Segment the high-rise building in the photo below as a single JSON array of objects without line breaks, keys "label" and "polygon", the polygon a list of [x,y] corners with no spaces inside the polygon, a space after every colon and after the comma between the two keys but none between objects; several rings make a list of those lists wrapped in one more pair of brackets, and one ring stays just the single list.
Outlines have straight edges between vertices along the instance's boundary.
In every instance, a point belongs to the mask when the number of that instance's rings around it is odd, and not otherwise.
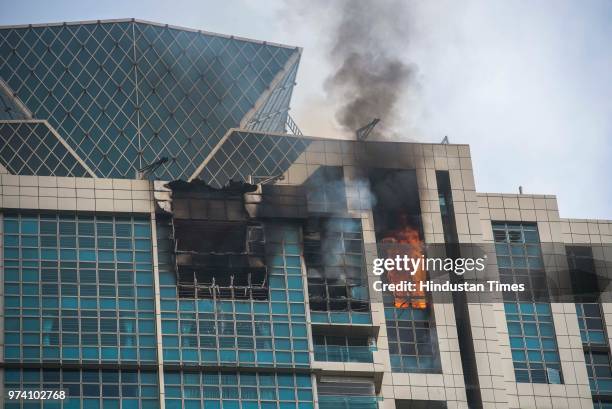
[{"label": "high-rise building", "polygon": [[[1,400],[5,408],[184,409],[612,408],[612,381],[608,324],[612,322],[612,307],[605,292],[612,269],[612,221],[560,218],[555,195],[476,193],[468,145],[345,140],[303,135],[288,113],[301,52],[299,48],[134,20],[118,20],[0,27],[0,369]],[[523,286],[524,291],[472,293],[376,291],[377,281],[393,282],[413,276],[393,270],[380,277],[373,273],[374,259],[399,256],[406,250],[411,257],[436,256],[451,260],[479,256],[487,261],[482,276],[421,269],[412,271],[417,278],[464,283],[488,280]],[[9,391],[66,391],[65,400],[10,399]]]}]

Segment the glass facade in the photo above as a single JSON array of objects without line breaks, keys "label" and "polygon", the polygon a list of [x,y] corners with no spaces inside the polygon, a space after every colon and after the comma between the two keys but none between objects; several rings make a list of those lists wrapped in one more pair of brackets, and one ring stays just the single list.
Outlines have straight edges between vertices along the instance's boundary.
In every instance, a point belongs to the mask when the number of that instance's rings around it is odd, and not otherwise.
[{"label": "glass facade", "polygon": [[607,347],[608,343],[607,335],[605,329],[605,325],[601,309],[601,305],[596,303],[576,303],[576,309],[582,342],[585,345],[597,347],[602,346]]},{"label": "glass facade", "polygon": [[22,120],[27,119],[27,114],[19,104],[14,96],[14,92],[10,90],[4,81],[0,78],[0,120]]},{"label": "glass facade", "polygon": [[0,164],[13,174],[26,175],[53,176],[86,177],[92,176],[69,150],[60,141],[52,132],[48,125],[41,121],[30,121],[26,122],[16,122],[0,123]]},{"label": "glass facade", "polygon": [[505,303],[505,309],[516,380],[518,382],[545,383],[561,383],[561,367],[550,306],[546,303],[533,303],[521,302],[519,303]]},{"label": "glass facade", "polygon": [[35,215],[4,213],[4,261],[5,361],[10,362],[127,362],[140,363],[156,361],[151,238],[151,227],[148,218],[65,214],[43,214]]},{"label": "glass facade", "polygon": [[310,374],[229,372],[188,372],[164,371],[166,398],[166,409],[313,409],[313,395]]},{"label": "glass facade", "polygon": [[[36,118],[47,120],[99,177],[133,178],[137,169],[164,157],[169,159],[154,175],[163,180],[189,178],[229,129],[251,119],[249,129],[277,132],[284,127],[299,60],[299,49],[131,20],[120,21],[0,28],[0,76]],[[9,103],[4,97],[5,113]]]},{"label": "glass facade", "polygon": [[524,284],[525,292],[504,292],[505,310],[516,381],[532,383],[563,383],[561,367],[550,303],[542,301],[548,300],[548,292],[537,227],[534,223],[493,222],[493,232],[500,276],[500,280],[504,283]]},{"label": "glass facade", "polygon": [[88,408],[101,409],[159,409],[158,372],[131,370],[114,370],[110,369],[98,370],[56,369],[5,369],[5,391],[14,390],[61,390],[66,392],[67,399],[52,401],[14,401],[6,400],[4,408],[9,409],[33,409],[37,408],[70,409]]},{"label": "glass facade", "polygon": [[291,136],[268,135],[257,133],[234,131],[229,136],[222,144],[209,161],[203,171],[196,176],[214,186],[220,187],[225,185],[230,180],[238,180],[247,181],[250,176],[257,179],[265,179],[282,175],[307,147],[311,143],[308,139]]}]

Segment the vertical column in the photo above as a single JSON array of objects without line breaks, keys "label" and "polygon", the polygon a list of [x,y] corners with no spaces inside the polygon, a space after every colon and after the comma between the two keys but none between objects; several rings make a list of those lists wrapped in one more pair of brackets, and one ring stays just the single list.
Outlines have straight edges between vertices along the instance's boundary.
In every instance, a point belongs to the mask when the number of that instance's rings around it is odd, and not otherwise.
[{"label": "vertical column", "polygon": [[[303,229],[299,228],[300,240],[300,261],[301,273],[303,284],[303,292],[305,308],[306,329],[307,331],[308,342],[309,360],[311,365],[314,360],[314,350],[312,330],[312,323],[310,311],[308,286],[307,269],[304,257],[304,244]],[[317,388],[314,387],[316,378],[313,374],[313,390]]]},{"label": "vertical column", "polygon": [[[0,363],[4,363],[4,315],[5,317],[4,308],[4,256],[3,252],[4,232],[3,213],[0,213]],[[0,407],[4,407],[4,369],[0,369]]]},{"label": "vertical column", "polygon": [[[161,326],[161,302],[159,273],[158,256],[157,233],[156,216],[154,208],[151,212],[152,249],[153,253],[153,272],[154,292],[156,331],[156,341],[158,361],[159,403],[159,409],[165,409],[165,394],[164,377],[163,354],[163,350]],[[151,186],[151,190],[153,190],[153,186]]]}]

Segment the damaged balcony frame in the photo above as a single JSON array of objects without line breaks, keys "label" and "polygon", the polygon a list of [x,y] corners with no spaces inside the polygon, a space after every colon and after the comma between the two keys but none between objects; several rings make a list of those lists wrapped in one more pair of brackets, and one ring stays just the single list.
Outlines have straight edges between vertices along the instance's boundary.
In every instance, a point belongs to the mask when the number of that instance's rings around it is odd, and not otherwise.
[{"label": "damaged balcony frame", "polygon": [[267,300],[269,295],[267,270],[265,263],[265,233],[263,223],[251,217],[245,207],[245,193],[257,191],[257,186],[241,182],[231,182],[225,187],[218,189],[197,180],[189,183],[181,181],[170,182],[167,186],[172,192],[171,236],[173,241],[173,251],[179,298],[229,299],[244,300]]}]

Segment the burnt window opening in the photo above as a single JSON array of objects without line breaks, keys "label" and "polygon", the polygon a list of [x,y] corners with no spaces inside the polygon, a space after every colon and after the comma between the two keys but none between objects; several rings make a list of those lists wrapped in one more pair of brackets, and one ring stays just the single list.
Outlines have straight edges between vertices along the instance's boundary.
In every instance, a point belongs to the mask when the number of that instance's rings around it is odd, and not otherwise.
[{"label": "burnt window opening", "polygon": [[[420,204],[415,170],[405,169],[370,169],[369,173],[370,185],[375,201],[373,212],[376,238],[379,256],[383,258],[391,258],[407,256],[413,259],[424,257],[425,245],[423,239]],[[385,305],[397,308],[409,308],[426,309],[430,302],[428,294],[420,290],[410,291],[383,292],[383,300]],[[388,283],[396,283],[404,281],[410,281],[416,283],[427,280],[427,273],[422,267],[413,272],[407,271],[388,270],[381,278]]]},{"label": "burnt window opening", "polygon": [[314,311],[346,311],[367,312],[370,308],[367,287],[367,278],[365,274],[361,222],[355,219],[327,218],[310,218],[304,227],[304,256],[307,269],[310,309]]},{"label": "burnt window opening", "polygon": [[232,183],[222,189],[215,189],[199,181],[189,183],[180,181],[167,184],[172,190],[172,215],[171,224],[175,266],[179,298],[233,299],[242,300],[268,300],[268,279],[265,261],[265,230],[262,223],[251,218],[245,208],[245,193],[254,191],[256,186],[244,183]]},{"label": "burnt window opening", "polygon": [[305,183],[307,204],[309,213],[345,213],[347,208],[346,197],[346,192],[342,167],[330,166],[320,166],[308,179]]},{"label": "burnt window opening", "polygon": [[373,208],[376,237],[384,237],[386,233],[395,231],[401,222],[418,231],[422,237],[422,229],[420,203],[415,170],[405,169],[370,169],[369,174],[371,191],[375,199],[375,204]]}]

